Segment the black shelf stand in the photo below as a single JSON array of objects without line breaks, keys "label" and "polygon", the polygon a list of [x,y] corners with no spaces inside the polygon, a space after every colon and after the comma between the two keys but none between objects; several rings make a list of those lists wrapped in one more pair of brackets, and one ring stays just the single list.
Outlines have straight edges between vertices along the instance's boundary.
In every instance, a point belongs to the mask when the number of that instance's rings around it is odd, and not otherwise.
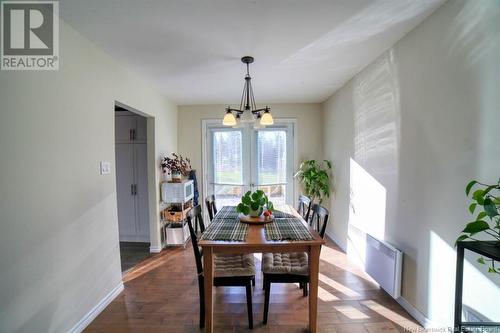
[{"label": "black shelf stand", "polygon": [[456,275],[455,298],[454,327],[457,332],[465,332],[464,327],[500,327],[500,322],[462,322],[462,308],[463,286],[463,272],[465,249],[497,261],[500,261],[500,247],[498,241],[461,241],[457,243],[457,256]]}]

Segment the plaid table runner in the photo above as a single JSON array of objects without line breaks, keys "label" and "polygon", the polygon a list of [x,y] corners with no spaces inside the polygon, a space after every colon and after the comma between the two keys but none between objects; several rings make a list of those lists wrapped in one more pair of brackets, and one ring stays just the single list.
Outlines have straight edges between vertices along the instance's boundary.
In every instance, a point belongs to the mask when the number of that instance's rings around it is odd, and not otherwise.
[{"label": "plaid table runner", "polygon": [[215,216],[215,219],[236,219],[239,217],[239,213],[236,211],[236,207],[234,206],[223,206],[220,211],[219,210]]},{"label": "plaid table runner", "polygon": [[[216,217],[209,225],[201,236],[200,240],[207,240],[230,241],[245,241],[248,228],[248,225],[240,222],[238,218],[233,218],[229,219]],[[220,214],[218,212],[217,216]]]},{"label": "plaid table runner", "polygon": [[296,217],[293,213],[293,212],[289,206],[285,205],[286,206],[279,206],[275,207],[273,214],[275,218],[296,218]]},{"label": "plaid table runner", "polygon": [[265,225],[266,236],[266,240],[280,241],[287,240],[291,241],[308,240],[312,240],[314,239],[306,226],[303,225],[299,218],[276,218],[273,222]]}]

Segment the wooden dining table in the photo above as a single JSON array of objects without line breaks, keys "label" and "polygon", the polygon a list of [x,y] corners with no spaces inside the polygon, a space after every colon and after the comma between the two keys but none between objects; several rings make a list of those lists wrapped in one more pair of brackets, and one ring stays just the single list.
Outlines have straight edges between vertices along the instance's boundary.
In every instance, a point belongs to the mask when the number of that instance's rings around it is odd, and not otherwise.
[{"label": "wooden dining table", "polygon": [[[264,225],[249,225],[245,241],[200,240],[199,243],[203,250],[204,279],[205,301],[205,332],[209,333],[213,332],[213,301],[214,255],[221,253],[231,253],[235,254],[242,253],[274,253],[297,252],[308,252],[309,268],[309,330],[313,333],[317,331],[317,309],[319,265],[319,261],[321,246],[325,242],[316,231],[312,229],[309,225],[292,206],[288,206],[290,212],[302,222],[309,230],[312,236],[313,240],[275,241],[271,241],[266,239],[265,229]],[[211,223],[218,223],[217,215]]]}]

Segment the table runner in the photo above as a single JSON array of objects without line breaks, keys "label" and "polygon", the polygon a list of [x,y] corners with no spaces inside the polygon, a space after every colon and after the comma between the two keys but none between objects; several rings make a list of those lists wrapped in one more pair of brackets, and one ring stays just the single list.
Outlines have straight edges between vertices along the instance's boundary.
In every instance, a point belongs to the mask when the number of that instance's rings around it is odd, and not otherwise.
[{"label": "table runner", "polygon": [[274,211],[273,214],[275,218],[296,218],[296,217],[293,213],[292,209],[288,206],[287,205],[285,206],[277,206]]},{"label": "table runner", "polygon": [[214,218],[214,219],[205,230],[200,239],[203,240],[228,241],[245,241],[248,229],[248,225],[240,222],[238,218]]},{"label": "table runner", "polygon": [[266,240],[281,241],[287,240],[291,241],[310,240],[314,239],[308,229],[301,221],[301,220],[295,217],[296,218],[277,218],[271,223],[265,225]]},{"label": "table runner", "polygon": [[236,210],[236,207],[234,206],[223,206],[220,211],[219,210],[215,216],[215,219],[219,218],[224,219],[234,219],[238,218],[239,214]]}]

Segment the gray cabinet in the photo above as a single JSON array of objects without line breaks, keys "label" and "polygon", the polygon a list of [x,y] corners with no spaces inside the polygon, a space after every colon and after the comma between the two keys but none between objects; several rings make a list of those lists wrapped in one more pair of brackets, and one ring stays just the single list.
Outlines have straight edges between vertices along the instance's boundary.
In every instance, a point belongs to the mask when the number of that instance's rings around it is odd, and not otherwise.
[{"label": "gray cabinet", "polygon": [[115,117],[115,133],[116,143],[115,147],[116,169],[118,219],[119,223],[119,235],[120,241],[141,242],[150,242],[149,229],[149,211],[147,179],[147,164],[146,121],[145,117],[125,115]]}]

